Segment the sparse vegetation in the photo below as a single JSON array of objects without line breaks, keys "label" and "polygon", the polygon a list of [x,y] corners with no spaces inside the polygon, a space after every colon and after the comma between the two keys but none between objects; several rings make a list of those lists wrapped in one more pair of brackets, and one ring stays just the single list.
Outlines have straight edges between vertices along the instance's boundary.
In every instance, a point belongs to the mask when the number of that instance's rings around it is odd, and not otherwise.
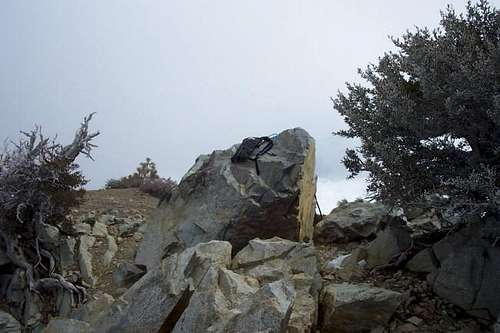
[{"label": "sparse vegetation", "polygon": [[134,173],[125,177],[118,179],[109,179],[106,183],[105,188],[109,189],[138,188],[142,191],[156,197],[160,198],[166,193],[171,191],[176,186],[176,182],[170,178],[163,178],[159,176],[156,169],[156,165],[150,158],[146,158],[146,160],[139,165]]},{"label": "sparse vegetation", "polygon": [[173,188],[177,185],[176,182],[169,178],[165,179],[166,178],[156,178],[158,179],[145,180],[139,188],[142,192],[147,193],[157,198],[163,197],[166,193],[171,192]]}]

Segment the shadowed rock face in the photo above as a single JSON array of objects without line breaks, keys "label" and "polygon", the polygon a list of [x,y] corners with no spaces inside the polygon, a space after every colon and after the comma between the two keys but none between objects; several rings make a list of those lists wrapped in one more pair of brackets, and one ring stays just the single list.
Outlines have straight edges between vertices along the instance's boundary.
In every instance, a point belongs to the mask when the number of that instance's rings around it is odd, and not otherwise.
[{"label": "shadowed rock face", "polygon": [[231,157],[237,149],[237,145],[225,150],[214,151],[212,154],[199,156],[195,164],[185,175],[171,197],[161,203],[155,212],[136,257],[136,263],[146,265],[148,270],[158,265],[162,257],[179,250],[214,239],[228,241],[232,244],[234,253],[240,250],[253,238],[270,238],[276,236],[293,240],[311,239],[313,235],[314,199],[315,187],[315,146],[313,138],[303,129],[297,128],[284,131],[274,138],[274,145],[270,152],[259,158],[260,175],[256,174],[255,162],[231,163]]},{"label": "shadowed rock face", "polygon": [[500,235],[500,226],[496,218],[488,218],[488,219],[472,223],[434,244],[431,250],[435,266],[432,272],[428,277],[428,281],[432,286],[435,293],[450,302],[466,310],[469,314],[488,319],[496,318],[500,312],[500,261],[500,247],[493,246]]}]

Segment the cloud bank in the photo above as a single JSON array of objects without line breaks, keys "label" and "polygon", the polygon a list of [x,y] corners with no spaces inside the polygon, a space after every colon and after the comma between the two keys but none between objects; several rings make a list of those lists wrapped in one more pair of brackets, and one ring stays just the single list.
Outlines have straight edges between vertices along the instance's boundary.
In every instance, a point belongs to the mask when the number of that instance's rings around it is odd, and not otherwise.
[{"label": "cloud bank", "polygon": [[367,184],[365,178],[343,179],[334,180],[325,178],[318,178],[317,187],[317,198],[323,214],[327,214],[334,208],[337,206],[337,202],[343,199],[347,199],[348,201],[352,201],[358,198],[363,198],[366,194],[366,188]]}]

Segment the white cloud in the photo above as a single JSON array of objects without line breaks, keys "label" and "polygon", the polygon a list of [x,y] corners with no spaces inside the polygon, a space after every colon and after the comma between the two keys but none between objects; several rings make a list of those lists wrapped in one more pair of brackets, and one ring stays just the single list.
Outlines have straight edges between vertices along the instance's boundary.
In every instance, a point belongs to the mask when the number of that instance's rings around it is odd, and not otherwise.
[{"label": "white cloud", "polygon": [[347,199],[348,201],[352,201],[358,198],[364,198],[366,195],[366,188],[367,184],[365,178],[345,179],[334,180],[325,178],[318,178],[317,187],[317,196],[319,204],[323,214],[327,214],[334,208],[337,206],[337,202],[343,199]]}]

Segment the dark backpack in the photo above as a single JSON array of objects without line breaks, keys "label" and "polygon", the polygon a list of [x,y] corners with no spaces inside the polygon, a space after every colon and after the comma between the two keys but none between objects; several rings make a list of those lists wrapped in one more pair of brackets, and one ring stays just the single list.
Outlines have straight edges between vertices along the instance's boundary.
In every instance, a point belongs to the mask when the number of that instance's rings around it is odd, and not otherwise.
[{"label": "dark backpack", "polygon": [[258,164],[258,158],[266,153],[273,148],[273,142],[271,138],[267,137],[250,137],[244,139],[235,153],[231,158],[232,163],[244,162],[248,160],[254,160],[255,164],[257,175],[260,175],[260,172]]}]

